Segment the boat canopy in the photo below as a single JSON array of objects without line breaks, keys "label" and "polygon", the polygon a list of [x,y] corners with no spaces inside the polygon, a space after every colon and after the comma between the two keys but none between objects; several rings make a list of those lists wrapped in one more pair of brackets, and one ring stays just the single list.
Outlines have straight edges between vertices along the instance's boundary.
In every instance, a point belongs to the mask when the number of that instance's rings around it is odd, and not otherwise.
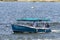
[{"label": "boat canopy", "polygon": [[15,21],[50,21],[50,19],[44,18],[20,18]]}]

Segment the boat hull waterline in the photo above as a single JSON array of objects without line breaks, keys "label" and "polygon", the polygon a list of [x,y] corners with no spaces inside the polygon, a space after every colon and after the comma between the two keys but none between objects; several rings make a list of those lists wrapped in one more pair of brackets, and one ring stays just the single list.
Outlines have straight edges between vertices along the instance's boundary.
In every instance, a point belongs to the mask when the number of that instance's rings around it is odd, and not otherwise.
[{"label": "boat hull waterline", "polygon": [[38,32],[41,33],[47,33],[51,32],[51,29],[47,28],[49,29],[37,29],[24,26],[16,25],[12,24],[12,28],[13,32],[27,32],[38,33]]}]

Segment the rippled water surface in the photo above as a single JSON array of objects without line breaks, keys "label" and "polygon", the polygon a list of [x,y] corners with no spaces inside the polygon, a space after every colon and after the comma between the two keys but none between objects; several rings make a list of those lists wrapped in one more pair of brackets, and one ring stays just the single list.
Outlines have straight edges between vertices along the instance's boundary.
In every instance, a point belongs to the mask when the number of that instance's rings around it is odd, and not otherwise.
[{"label": "rippled water surface", "polygon": [[[29,18],[32,17],[32,18],[48,18],[51,19],[51,22],[60,22],[60,2],[0,2],[0,23],[12,23],[15,22],[15,21],[17,18],[25,18],[25,17],[29,17]],[[30,33],[24,33],[23,35],[22,33],[15,33],[14,35],[11,26],[8,26],[7,28],[5,24],[4,25],[0,25],[0,40],[60,40],[60,25],[51,26],[51,30],[56,30],[50,33],[32,33],[30,34]],[[32,7],[34,7],[32,8]],[[57,30],[57,31],[56,31]]]},{"label": "rippled water surface", "polygon": [[52,26],[51,25],[51,30],[58,30],[58,33],[57,31],[53,31],[49,33],[13,33],[13,29],[12,31],[11,26],[6,27],[6,25],[2,26],[4,25],[1,25],[0,30],[0,39],[3,40],[60,40],[60,29],[59,31],[60,26],[56,26],[58,27],[54,26],[55,27]]}]

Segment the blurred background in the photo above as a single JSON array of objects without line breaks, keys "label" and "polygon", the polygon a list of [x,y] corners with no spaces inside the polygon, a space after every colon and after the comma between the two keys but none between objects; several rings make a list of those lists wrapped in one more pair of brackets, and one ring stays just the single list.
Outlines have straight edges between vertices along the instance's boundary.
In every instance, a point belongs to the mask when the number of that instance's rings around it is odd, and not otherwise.
[{"label": "blurred background", "polygon": [[0,0],[1,1],[31,1],[29,2],[34,1],[32,2],[40,1],[44,2],[44,1],[48,2],[46,1],[51,2],[59,2],[60,0]]}]

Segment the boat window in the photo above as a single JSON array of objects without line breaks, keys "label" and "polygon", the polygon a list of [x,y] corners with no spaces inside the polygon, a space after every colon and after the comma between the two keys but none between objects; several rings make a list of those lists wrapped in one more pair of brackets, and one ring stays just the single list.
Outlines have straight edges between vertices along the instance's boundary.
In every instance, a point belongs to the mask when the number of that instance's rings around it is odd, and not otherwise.
[{"label": "boat window", "polygon": [[33,26],[33,23],[26,23],[26,25],[31,26]]},{"label": "boat window", "polygon": [[36,23],[36,27],[44,27],[46,25],[43,23]]}]

